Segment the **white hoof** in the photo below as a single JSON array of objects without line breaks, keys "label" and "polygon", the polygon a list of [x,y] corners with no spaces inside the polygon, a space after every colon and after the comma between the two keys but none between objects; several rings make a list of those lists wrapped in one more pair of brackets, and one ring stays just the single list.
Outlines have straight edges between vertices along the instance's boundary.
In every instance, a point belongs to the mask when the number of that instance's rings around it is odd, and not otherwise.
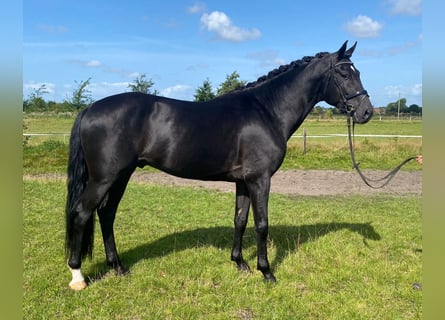
[{"label": "white hoof", "polygon": [[84,278],[80,269],[71,269],[70,267],[70,270],[72,274],[72,279],[70,283],[69,282],[69,287],[73,290],[77,291],[85,289],[87,286],[86,282],[85,282]]},{"label": "white hoof", "polygon": [[71,289],[75,291],[79,291],[84,289],[88,286],[87,285],[85,281],[76,282],[72,282],[72,280],[69,284],[69,286]]}]

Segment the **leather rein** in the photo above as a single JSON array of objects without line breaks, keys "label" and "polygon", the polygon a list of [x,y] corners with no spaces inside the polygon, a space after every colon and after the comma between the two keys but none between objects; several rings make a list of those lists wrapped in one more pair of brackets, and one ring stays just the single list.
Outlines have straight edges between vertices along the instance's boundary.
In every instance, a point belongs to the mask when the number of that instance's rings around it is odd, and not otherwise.
[{"label": "leather rein", "polygon": [[[353,122],[351,130],[351,124],[352,112],[348,112],[347,115],[348,134],[349,146],[353,168],[355,168],[363,181],[366,185],[374,189],[378,189],[382,188],[388,184],[392,180],[396,174],[401,168],[403,166],[410,161],[417,158],[416,156],[409,157],[403,161],[386,175],[379,179],[371,179],[365,176],[359,167],[359,163],[355,159],[354,142],[353,144],[354,134],[354,128],[355,124]],[[375,183],[380,183],[376,186]]]},{"label": "leather rein", "polygon": [[334,71],[337,66],[344,64],[354,65],[349,61],[344,61],[334,64],[331,57],[328,80],[325,89],[325,95],[331,78],[333,78],[335,84],[342,98],[343,102],[341,110],[347,114],[348,138],[349,142],[349,146],[353,168],[355,168],[363,181],[366,185],[374,189],[380,189],[387,185],[394,177],[401,167],[410,161],[417,158],[417,156],[413,156],[408,158],[403,161],[386,175],[379,179],[371,179],[365,176],[359,167],[359,163],[355,160],[354,141],[354,130],[355,124],[352,120],[352,127],[350,123],[356,108],[357,107],[347,102],[357,97],[362,96],[362,98],[358,106],[362,103],[363,99],[368,96],[367,91],[363,89],[352,94],[345,94],[342,87],[335,76]]}]

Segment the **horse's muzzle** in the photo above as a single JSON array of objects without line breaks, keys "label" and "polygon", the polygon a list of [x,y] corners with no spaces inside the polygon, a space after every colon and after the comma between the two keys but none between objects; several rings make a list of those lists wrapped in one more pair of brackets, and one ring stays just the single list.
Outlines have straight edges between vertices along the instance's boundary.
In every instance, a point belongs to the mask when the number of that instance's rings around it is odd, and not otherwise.
[{"label": "horse's muzzle", "polygon": [[368,122],[372,117],[373,113],[373,107],[371,106],[362,109],[362,108],[355,110],[352,116],[354,123],[360,124],[364,124]]}]

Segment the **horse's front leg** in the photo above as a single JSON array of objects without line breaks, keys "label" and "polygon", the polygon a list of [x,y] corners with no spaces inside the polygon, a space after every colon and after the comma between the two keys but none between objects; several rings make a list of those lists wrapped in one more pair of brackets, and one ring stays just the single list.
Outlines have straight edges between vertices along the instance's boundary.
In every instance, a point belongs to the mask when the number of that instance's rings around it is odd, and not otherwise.
[{"label": "horse's front leg", "polygon": [[268,203],[270,188],[270,176],[266,176],[259,178],[252,181],[247,184],[252,204],[257,240],[257,269],[263,273],[265,282],[275,282],[276,279],[271,270],[267,254],[268,224]]},{"label": "horse's front leg", "polygon": [[242,253],[242,242],[248,219],[248,213],[250,205],[250,200],[249,195],[246,184],[243,182],[238,182],[236,185],[236,201],[234,221],[235,228],[233,245],[231,255],[231,260],[236,262],[237,266],[239,270],[246,271],[250,272],[250,268],[243,258]]}]

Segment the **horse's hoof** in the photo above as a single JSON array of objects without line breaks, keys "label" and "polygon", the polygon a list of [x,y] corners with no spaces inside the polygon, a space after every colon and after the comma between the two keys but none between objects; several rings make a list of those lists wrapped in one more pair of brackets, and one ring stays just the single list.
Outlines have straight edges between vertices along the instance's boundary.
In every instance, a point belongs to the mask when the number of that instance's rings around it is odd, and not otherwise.
[{"label": "horse's hoof", "polygon": [[252,272],[248,264],[244,262],[242,262],[237,265],[238,270],[244,272],[248,273],[252,273]]},{"label": "horse's hoof", "polygon": [[88,286],[87,285],[85,281],[81,281],[77,282],[70,282],[69,285],[70,288],[75,291],[79,291],[84,289]]},{"label": "horse's hoof", "polygon": [[123,268],[119,268],[115,270],[116,274],[116,275],[121,276],[126,276],[130,274],[130,270],[124,267]]},{"label": "horse's hoof", "polygon": [[274,275],[272,274],[267,274],[269,275],[265,275],[263,280],[265,284],[266,283],[276,283],[277,280],[276,279]]}]

